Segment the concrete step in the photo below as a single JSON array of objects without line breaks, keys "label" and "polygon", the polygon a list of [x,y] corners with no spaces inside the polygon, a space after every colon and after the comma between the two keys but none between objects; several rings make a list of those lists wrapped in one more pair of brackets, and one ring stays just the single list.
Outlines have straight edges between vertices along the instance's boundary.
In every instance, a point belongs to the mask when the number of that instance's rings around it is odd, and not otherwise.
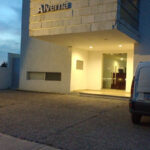
[{"label": "concrete step", "polygon": [[97,97],[101,98],[112,99],[125,100],[129,100],[130,98],[129,97],[121,96],[108,95],[102,94],[88,93],[82,92],[77,93],[81,96],[91,97],[95,97],[99,98]]}]

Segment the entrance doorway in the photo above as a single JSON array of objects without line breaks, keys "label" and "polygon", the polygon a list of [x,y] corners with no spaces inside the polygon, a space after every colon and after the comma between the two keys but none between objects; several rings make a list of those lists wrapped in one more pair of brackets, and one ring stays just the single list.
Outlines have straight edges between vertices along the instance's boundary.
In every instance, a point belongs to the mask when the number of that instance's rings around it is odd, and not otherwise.
[{"label": "entrance doorway", "polygon": [[126,74],[127,58],[127,54],[125,53],[117,53],[113,54],[103,54],[103,89],[112,89],[125,90],[126,86]]}]

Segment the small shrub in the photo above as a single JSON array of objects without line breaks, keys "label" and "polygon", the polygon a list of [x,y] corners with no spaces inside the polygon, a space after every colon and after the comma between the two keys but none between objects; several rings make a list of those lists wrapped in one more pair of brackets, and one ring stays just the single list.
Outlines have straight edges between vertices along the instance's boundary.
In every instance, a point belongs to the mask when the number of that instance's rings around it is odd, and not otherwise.
[{"label": "small shrub", "polygon": [[7,67],[9,65],[5,62],[3,62],[0,66],[1,67]]}]

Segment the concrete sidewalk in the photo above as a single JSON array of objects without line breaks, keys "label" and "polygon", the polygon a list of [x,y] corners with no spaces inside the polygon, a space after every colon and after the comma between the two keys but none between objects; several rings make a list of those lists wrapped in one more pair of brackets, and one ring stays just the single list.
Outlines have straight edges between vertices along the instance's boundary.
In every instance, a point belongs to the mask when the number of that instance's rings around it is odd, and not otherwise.
[{"label": "concrete sidewalk", "polygon": [[0,135],[0,150],[57,150],[59,149],[55,149],[55,148],[40,144],[31,142],[24,140],[18,139],[7,135],[1,134]]}]

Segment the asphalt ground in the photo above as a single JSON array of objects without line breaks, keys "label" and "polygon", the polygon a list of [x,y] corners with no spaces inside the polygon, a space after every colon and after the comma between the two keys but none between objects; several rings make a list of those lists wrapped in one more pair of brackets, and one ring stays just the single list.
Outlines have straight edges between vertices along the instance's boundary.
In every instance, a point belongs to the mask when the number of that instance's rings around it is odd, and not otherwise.
[{"label": "asphalt ground", "polygon": [[37,93],[31,92],[11,91],[0,91],[0,132],[4,134],[10,135],[18,138],[52,146],[56,148],[67,150],[150,150],[150,117],[143,117],[141,125],[133,125],[130,118],[130,114],[128,110],[128,101],[102,98],[86,97],[82,97],[75,95],[65,95],[57,94]]}]

